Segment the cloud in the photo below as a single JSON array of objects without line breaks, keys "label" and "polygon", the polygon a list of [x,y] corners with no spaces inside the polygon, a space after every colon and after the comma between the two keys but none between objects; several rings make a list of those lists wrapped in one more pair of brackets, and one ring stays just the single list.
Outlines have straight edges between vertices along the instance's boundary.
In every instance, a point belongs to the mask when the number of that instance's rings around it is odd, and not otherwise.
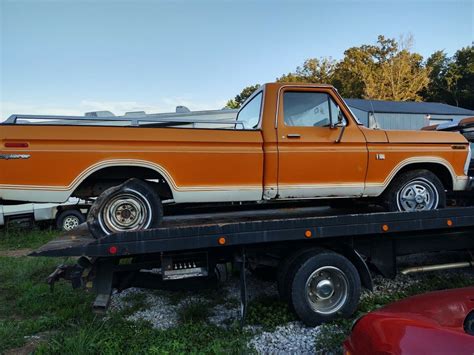
[{"label": "cloud", "polygon": [[187,107],[193,111],[219,109],[225,106],[225,100],[219,100],[208,102],[197,102],[191,99],[182,97],[171,97],[161,99],[156,103],[148,103],[132,101],[104,101],[88,99],[83,100],[75,104],[67,106],[63,104],[37,104],[7,101],[0,103],[0,121],[6,120],[11,114],[56,115],[79,116],[90,111],[110,111],[117,115],[122,115],[126,112],[133,111],[144,111],[148,113],[171,112],[175,111],[176,106],[182,105]]}]

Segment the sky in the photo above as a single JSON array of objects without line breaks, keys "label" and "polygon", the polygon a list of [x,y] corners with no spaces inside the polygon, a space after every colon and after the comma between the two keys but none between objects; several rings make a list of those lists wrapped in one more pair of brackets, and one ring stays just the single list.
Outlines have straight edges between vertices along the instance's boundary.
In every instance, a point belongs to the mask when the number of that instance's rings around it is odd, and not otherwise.
[{"label": "sky", "polygon": [[129,111],[143,110],[148,113],[173,112],[176,105],[184,105],[193,110],[220,109],[245,86],[274,81],[277,77],[294,70],[308,58],[331,57],[339,60],[348,47],[375,43],[379,34],[394,38],[410,34],[414,37],[413,50],[426,57],[437,50],[445,50],[450,57],[457,49],[473,44],[474,0],[427,1],[423,0],[373,1],[281,1],[277,0],[245,1],[206,0],[197,1],[27,0],[0,0],[0,122],[13,113],[34,114],[80,115],[87,111],[106,110],[119,114]]}]

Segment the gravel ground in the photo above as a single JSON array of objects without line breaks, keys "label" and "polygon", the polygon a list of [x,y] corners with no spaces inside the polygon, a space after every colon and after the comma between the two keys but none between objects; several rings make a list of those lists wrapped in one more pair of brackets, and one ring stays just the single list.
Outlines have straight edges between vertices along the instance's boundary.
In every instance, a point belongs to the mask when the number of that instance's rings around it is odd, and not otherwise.
[{"label": "gravel ground", "polygon": [[[192,303],[201,303],[209,307],[209,322],[218,326],[226,327],[240,319],[240,291],[238,277],[224,283],[222,289],[223,293],[219,292],[219,298],[215,300],[199,296],[199,292],[192,292],[181,294],[178,300],[172,292],[144,290],[135,288],[128,289],[120,293],[115,293],[112,297],[110,310],[120,310],[133,305],[137,297],[147,306],[127,317],[131,320],[142,320],[149,321],[156,329],[164,329],[175,326],[178,322],[180,309]],[[246,330],[250,331],[254,335],[247,345],[261,354],[278,354],[289,353],[308,354],[318,352],[315,342],[315,337],[320,331],[319,327],[307,327],[297,320],[277,327],[273,332],[263,331],[259,326],[246,326]],[[383,278],[379,276],[374,277],[374,292],[381,295],[387,295],[423,281],[428,275],[423,273],[409,275],[399,275],[393,280]],[[251,300],[257,297],[277,297],[276,283],[259,280],[249,274],[247,279],[249,296]],[[442,271],[438,273],[460,273],[474,279],[474,273],[470,268],[450,271]],[[368,297],[371,293],[364,291],[361,298]]]},{"label": "gravel ground", "polygon": [[315,337],[319,332],[319,327],[315,327],[313,328],[304,326],[301,322],[297,321],[298,322],[290,322],[282,326],[278,326],[274,332],[265,332],[255,335],[250,341],[248,345],[252,347],[260,354],[286,354],[290,353],[299,354],[313,354],[317,351],[315,341]]}]

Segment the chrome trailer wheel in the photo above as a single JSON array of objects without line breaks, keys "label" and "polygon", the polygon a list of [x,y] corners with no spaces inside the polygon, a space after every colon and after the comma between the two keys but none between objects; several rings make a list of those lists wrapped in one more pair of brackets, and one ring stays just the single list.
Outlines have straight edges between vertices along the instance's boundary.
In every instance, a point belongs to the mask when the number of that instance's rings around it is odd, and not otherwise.
[{"label": "chrome trailer wheel", "polygon": [[339,268],[331,266],[325,266],[316,270],[311,274],[306,283],[306,296],[309,303],[314,312],[322,314],[332,314],[340,310],[347,300],[348,294],[348,281],[346,276]]},{"label": "chrome trailer wheel", "polygon": [[327,250],[315,248],[312,252],[302,254],[300,259],[290,268],[290,296],[289,301],[296,314],[307,326],[313,326],[342,317],[348,317],[355,312],[359,300],[361,289],[361,282],[359,274],[355,266],[343,255]]}]

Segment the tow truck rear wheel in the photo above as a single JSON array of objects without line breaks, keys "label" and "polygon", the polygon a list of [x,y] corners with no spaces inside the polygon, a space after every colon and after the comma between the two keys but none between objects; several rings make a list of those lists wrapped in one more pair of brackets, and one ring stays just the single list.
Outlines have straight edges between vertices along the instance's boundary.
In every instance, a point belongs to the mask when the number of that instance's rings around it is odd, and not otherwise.
[{"label": "tow truck rear wheel", "polygon": [[290,300],[291,296],[291,284],[295,266],[301,259],[310,254],[314,255],[324,251],[324,249],[319,248],[315,248],[305,249],[300,249],[286,256],[280,263],[277,270],[277,287],[279,296],[282,301],[289,302],[290,307],[292,307]]},{"label": "tow truck rear wheel", "polygon": [[308,326],[315,326],[328,321],[341,317],[348,317],[354,313],[357,307],[359,301],[361,290],[361,283],[359,275],[356,268],[348,259],[341,255],[330,251],[324,251],[317,254],[305,254],[297,264],[292,268],[291,287],[291,305],[298,317]]},{"label": "tow truck rear wheel", "polygon": [[446,194],[445,189],[441,181],[435,174],[428,170],[422,169],[418,169],[405,172],[396,177],[388,188],[384,193],[382,198],[384,206],[390,211],[409,212],[433,210],[446,207]]},{"label": "tow truck rear wheel", "polygon": [[87,219],[87,223],[90,231],[95,238],[100,238],[115,233],[142,230],[159,226],[162,220],[163,212],[161,201],[155,190],[148,184],[144,181],[137,179],[130,179],[121,185],[107,189],[95,200],[89,212]]}]

